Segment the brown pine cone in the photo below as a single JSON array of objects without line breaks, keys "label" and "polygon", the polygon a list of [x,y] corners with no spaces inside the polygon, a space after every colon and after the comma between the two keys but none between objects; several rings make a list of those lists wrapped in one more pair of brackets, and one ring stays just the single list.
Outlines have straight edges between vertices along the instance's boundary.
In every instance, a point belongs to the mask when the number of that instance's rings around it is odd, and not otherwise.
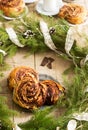
[{"label": "brown pine cone", "polygon": [[13,99],[15,103],[16,103],[23,108],[30,109],[35,109],[42,106],[45,102],[47,90],[46,86],[44,84],[40,83],[40,85],[38,84],[33,83],[33,82],[31,83],[29,78],[24,78],[26,79],[21,80],[18,85],[18,87],[15,87],[13,93]]},{"label": "brown pine cone", "polygon": [[27,77],[31,78],[29,79],[35,82],[36,83],[38,83],[38,79],[39,80],[37,72],[33,69],[29,67],[23,66],[19,66],[21,67],[15,67],[17,68],[13,69],[9,75],[8,80],[7,78],[8,82],[8,87],[12,90],[16,87],[18,86],[18,82],[19,82],[25,78],[25,77],[29,78]]},{"label": "brown pine cone", "polygon": [[60,94],[64,92],[64,88],[58,83],[54,82],[56,81],[50,80],[45,80],[40,82],[45,85],[46,85],[47,89],[47,93],[46,100],[45,104],[47,105],[51,105],[55,104],[58,100],[60,96]]}]

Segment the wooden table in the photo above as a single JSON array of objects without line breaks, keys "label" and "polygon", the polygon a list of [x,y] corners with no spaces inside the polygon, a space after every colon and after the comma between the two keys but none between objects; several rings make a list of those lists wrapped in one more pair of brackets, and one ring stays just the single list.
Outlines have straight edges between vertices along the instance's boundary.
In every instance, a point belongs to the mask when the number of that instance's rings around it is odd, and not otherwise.
[{"label": "wooden table", "polygon": [[[16,55],[10,58],[11,57],[6,58],[6,62],[9,63],[10,69],[6,71],[4,71],[4,77],[0,78],[0,87],[2,87],[3,92],[0,93],[0,95],[3,95],[7,97],[8,99],[8,106],[12,109],[17,110],[20,114],[19,116],[15,117],[13,117],[12,121],[19,123],[19,122],[23,122],[31,118],[32,113],[28,112],[24,112],[23,109],[22,109],[14,103],[12,99],[12,95],[10,91],[7,86],[7,78],[12,69],[15,67],[23,65],[32,67],[33,68],[40,74],[44,74],[52,76],[52,77],[58,81],[63,85],[62,73],[72,64],[71,62],[61,58],[55,54],[55,53],[51,51],[46,53],[47,52],[41,53],[43,54],[37,53],[35,53],[26,57],[25,58],[26,52],[26,50],[22,49],[20,49],[19,52],[16,53]],[[51,65],[52,65],[52,68],[51,69],[47,67],[47,63],[45,66],[41,66],[41,64],[43,60],[45,57],[49,58],[53,58],[54,60]],[[84,6],[88,9],[88,1],[86,0],[76,0],[75,2],[80,4]],[[30,13],[32,10],[36,11],[35,8],[36,3],[32,3],[27,5],[29,8]]]}]

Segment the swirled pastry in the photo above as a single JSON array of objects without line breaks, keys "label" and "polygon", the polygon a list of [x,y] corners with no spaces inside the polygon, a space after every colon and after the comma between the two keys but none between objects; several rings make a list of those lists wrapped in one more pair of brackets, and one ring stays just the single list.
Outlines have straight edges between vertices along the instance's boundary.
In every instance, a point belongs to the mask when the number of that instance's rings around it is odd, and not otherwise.
[{"label": "swirled pastry", "polygon": [[45,80],[40,82],[45,85],[46,85],[47,89],[47,93],[46,100],[45,104],[47,105],[51,105],[55,104],[58,100],[60,96],[60,94],[64,92],[64,88],[58,83],[52,80]]},{"label": "swirled pastry", "polygon": [[0,10],[2,10],[4,14],[5,15],[10,17],[14,17],[18,16],[22,13],[23,13],[25,6],[25,4],[23,0],[0,0]]},{"label": "swirled pastry", "polygon": [[40,81],[39,80],[37,72],[33,69],[29,67],[24,66],[21,66],[14,68],[9,75],[8,80],[8,85],[11,90],[14,90],[12,91],[13,93],[13,98],[14,102],[23,108],[30,109],[37,109],[37,108],[42,106],[45,105],[52,105],[56,103],[60,97],[60,94],[64,92],[64,88],[58,83],[52,80],[48,80]]},{"label": "swirled pastry", "polygon": [[31,83],[29,78],[25,78],[25,79],[20,82],[19,81],[18,87],[15,87],[13,93],[13,99],[15,103],[16,103],[23,108],[30,109],[35,109],[41,106],[45,103],[46,97],[47,89],[45,85],[40,83],[40,86],[39,84]]},{"label": "swirled pastry", "polygon": [[71,4],[64,5],[60,10],[58,15],[60,18],[64,18],[65,19],[69,22],[73,24],[78,24],[83,23],[86,19],[87,15],[87,11],[83,6],[71,3]]},{"label": "swirled pastry", "polygon": [[29,67],[23,66],[19,66],[21,67],[15,67],[17,68],[13,69],[9,75],[7,81],[8,79],[8,87],[12,90],[16,87],[17,87],[19,82],[20,82],[25,78],[29,78],[31,82],[33,82],[38,83],[38,79],[39,80],[37,72],[33,69]]}]

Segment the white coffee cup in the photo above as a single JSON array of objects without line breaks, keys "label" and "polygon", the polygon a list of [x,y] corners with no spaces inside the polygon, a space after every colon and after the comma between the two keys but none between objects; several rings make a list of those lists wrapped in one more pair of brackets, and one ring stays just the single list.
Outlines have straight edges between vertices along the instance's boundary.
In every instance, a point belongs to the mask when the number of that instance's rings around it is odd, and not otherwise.
[{"label": "white coffee cup", "polygon": [[43,0],[43,9],[48,12],[54,12],[58,9],[59,12],[59,8],[62,4],[62,0]]}]

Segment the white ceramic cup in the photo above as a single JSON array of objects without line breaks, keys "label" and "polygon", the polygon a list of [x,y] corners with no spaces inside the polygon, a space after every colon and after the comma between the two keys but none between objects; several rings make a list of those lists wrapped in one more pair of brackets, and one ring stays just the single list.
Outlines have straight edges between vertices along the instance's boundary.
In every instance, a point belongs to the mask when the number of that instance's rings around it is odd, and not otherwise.
[{"label": "white ceramic cup", "polygon": [[62,0],[43,0],[43,9],[48,12],[54,12],[58,10],[58,12],[60,8],[63,4]]},{"label": "white ceramic cup", "polygon": [[43,9],[46,11],[51,12],[56,10],[57,8],[57,0],[43,0]]}]

